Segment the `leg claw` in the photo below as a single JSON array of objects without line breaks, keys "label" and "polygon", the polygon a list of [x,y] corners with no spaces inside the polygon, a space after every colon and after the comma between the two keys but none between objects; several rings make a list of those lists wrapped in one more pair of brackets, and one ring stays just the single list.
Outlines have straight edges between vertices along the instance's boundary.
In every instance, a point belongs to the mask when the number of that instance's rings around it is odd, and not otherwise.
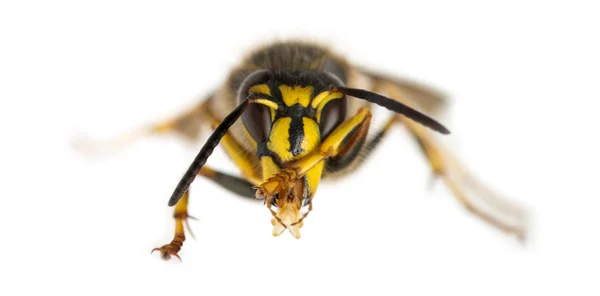
[{"label": "leg claw", "polygon": [[155,252],[156,251],[160,251],[161,255],[161,258],[166,261],[171,259],[171,256],[175,256],[176,257],[181,261],[182,261],[180,257],[174,249],[171,245],[165,245],[159,248],[154,248],[151,252],[151,254]]}]

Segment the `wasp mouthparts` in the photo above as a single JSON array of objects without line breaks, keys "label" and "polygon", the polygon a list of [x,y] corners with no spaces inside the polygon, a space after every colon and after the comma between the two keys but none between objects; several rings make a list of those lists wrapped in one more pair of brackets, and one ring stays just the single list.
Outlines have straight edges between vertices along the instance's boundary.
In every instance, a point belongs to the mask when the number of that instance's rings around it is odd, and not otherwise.
[{"label": "wasp mouthparts", "polygon": [[291,204],[286,204],[283,208],[279,209],[275,214],[274,212],[274,218],[272,218],[271,222],[274,227],[272,232],[273,236],[278,236],[283,233],[285,229],[288,229],[293,236],[297,239],[301,237],[300,233],[300,229],[303,225],[302,218],[303,220],[303,216],[300,212],[300,209]]}]

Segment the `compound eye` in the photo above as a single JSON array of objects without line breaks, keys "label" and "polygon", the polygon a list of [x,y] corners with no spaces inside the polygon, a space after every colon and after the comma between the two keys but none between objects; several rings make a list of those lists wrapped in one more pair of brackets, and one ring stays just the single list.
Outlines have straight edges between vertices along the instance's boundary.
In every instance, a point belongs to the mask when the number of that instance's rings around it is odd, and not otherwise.
[{"label": "compound eye", "polygon": [[248,132],[257,143],[261,143],[266,142],[269,136],[272,124],[271,119],[270,109],[266,106],[258,104],[249,104],[247,108],[242,116],[242,120]]},{"label": "compound eye", "polygon": [[[249,104],[242,116],[242,120],[248,132],[257,143],[261,143],[266,142],[269,136],[272,124],[271,119],[271,114],[269,108],[266,106],[258,104]],[[243,81],[240,86],[238,96],[238,104],[248,96],[249,90],[252,86],[267,82],[271,76],[271,72],[267,70],[258,70],[249,74]]]},{"label": "compound eye", "polygon": [[322,139],[324,139],[338,126],[346,119],[347,113],[347,100],[345,96],[338,99],[334,99],[326,103],[324,107],[321,112],[319,125]]}]

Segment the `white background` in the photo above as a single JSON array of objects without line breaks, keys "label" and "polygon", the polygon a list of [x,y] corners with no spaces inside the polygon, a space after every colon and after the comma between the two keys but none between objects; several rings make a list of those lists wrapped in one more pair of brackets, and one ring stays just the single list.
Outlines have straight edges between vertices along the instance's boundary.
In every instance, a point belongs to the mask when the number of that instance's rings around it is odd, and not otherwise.
[{"label": "white background", "polygon": [[[416,1],[393,4],[365,1],[355,4],[305,0],[233,3],[221,1],[156,3],[121,1],[38,1],[2,1],[0,5],[0,178],[0,295],[307,295],[355,293],[359,295],[535,295],[552,292],[562,295],[598,295],[600,267],[600,195],[596,181],[600,165],[597,139],[600,66],[599,10],[594,1],[499,1],[495,4],[478,1]],[[166,199],[202,143],[187,145],[175,137],[154,137],[141,140],[122,151],[102,158],[88,158],[72,150],[69,142],[78,135],[104,139],[172,115],[195,103],[199,96],[219,86],[229,71],[251,47],[273,40],[295,37],[324,42],[354,63],[422,81],[444,90],[453,99],[445,122],[453,132],[448,142],[470,169],[497,190],[528,207],[532,231],[525,247],[466,213],[440,182],[431,192],[426,189],[429,171],[416,146],[401,128],[396,128],[375,156],[357,174],[338,183],[321,185],[299,241],[287,234],[272,238],[269,212],[259,204],[244,201],[200,178],[192,187],[191,213],[201,220],[191,223],[198,239],[185,241],[182,261],[164,262],[149,250],[171,240],[173,223]],[[208,163],[235,172],[220,149]]]}]

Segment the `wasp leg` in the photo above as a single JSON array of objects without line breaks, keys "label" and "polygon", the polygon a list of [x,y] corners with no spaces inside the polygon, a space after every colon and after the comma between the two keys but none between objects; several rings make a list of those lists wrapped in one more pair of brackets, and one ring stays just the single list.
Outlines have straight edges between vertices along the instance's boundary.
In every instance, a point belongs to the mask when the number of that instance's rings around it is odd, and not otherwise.
[{"label": "wasp leg", "polygon": [[[443,112],[447,104],[447,101],[444,94],[437,90],[425,85],[398,77],[391,77],[386,75],[373,72],[361,68],[361,72],[365,74],[376,83],[386,82],[393,83],[397,90],[413,99],[411,103],[420,110],[426,111],[429,114],[437,114]],[[392,126],[400,120],[400,116],[394,115],[379,129],[376,134],[363,145],[357,145],[345,154],[341,153],[337,156],[331,158],[326,161],[326,173],[323,178],[335,178],[346,175],[353,172],[361,166],[366,159],[370,157]]]},{"label": "wasp leg", "polygon": [[[173,240],[168,244],[166,244],[161,247],[153,249],[152,252],[160,250],[161,256],[164,260],[167,260],[174,256],[181,260],[178,254],[185,240],[184,225],[185,223],[191,235],[192,233],[190,228],[187,224],[187,219],[192,217],[187,212],[189,197],[189,193],[186,191],[182,197],[175,206],[174,212],[175,226],[175,234]],[[252,188],[253,184],[242,178],[236,177],[213,169],[206,166],[201,169],[199,175],[200,175],[212,181],[226,189],[242,197],[250,198],[255,201],[255,190]]]},{"label": "wasp leg", "polygon": [[186,224],[189,217],[187,210],[188,205],[189,193],[186,191],[182,197],[177,203],[174,210],[175,228],[175,232],[174,237],[170,243],[162,246],[158,248],[153,249],[151,253],[155,251],[159,251],[163,260],[169,260],[173,256],[177,257],[181,262],[181,259],[178,253],[181,249],[185,240],[184,221]]},{"label": "wasp leg", "polygon": [[[405,126],[418,143],[423,153],[428,160],[434,175],[441,177],[446,185],[458,200],[468,211],[477,216],[491,225],[507,233],[516,235],[521,241],[525,241],[525,235],[524,216],[523,212],[519,207],[501,199],[492,194],[474,179],[456,160],[453,156],[436,143],[433,137],[425,128],[414,122],[399,116],[400,120]],[[378,86],[385,92],[390,95],[390,97],[403,103],[410,104],[393,84],[381,81]],[[481,202],[473,202],[477,197]],[[496,216],[489,213],[490,209]],[[489,210],[483,210],[487,206]],[[468,196],[466,192],[472,193]]]},{"label": "wasp leg", "polygon": [[192,142],[198,140],[201,127],[207,126],[214,117],[208,108],[212,95],[198,104],[182,113],[174,118],[139,128],[112,139],[105,141],[97,141],[85,138],[74,139],[73,144],[74,148],[88,155],[100,155],[107,154],[118,151],[130,144],[146,136],[155,135],[162,135],[171,133],[175,133],[181,136],[187,141]]},{"label": "wasp leg", "polygon": [[[255,154],[249,152],[244,149],[241,144],[240,145],[228,131],[223,137],[220,142],[226,153],[237,167],[239,168],[241,172],[242,178],[247,180],[253,184],[251,185],[257,185],[263,182],[259,174],[255,168],[258,167],[258,159]],[[213,123],[213,129],[220,124],[219,120]]]},{"label": "wasp leg", "polygon": [[187,140],[191,142],[198,140],[200,129],[203,126],[207,126],[210,120],[214,119],[214,115],[210,111],[208,107],[213,96],[211,96],[195,106],[172,119],[152,125],[150,128],[151,132],[155,134],[165,134],[174,132],[182,136]]},{"label": "wasp leg", "polygon": [[258,198],[272,196],[290,183],[305,175],[308,171],[321,162],[331,157],[335,157],[342,153],[346,153],[363,140],[368,131],[372,114],[367,108],[361,108],[355,115],[342,123],[323,141],[318,149],[305,157],[293,163],[260,185],[256,187],[257,191],[256,194]]},{"label": "wasp leg", "polygon": [[392,115],[386,122],[375,134],[372,138],[367,140],[367,133],[366,129],[364,135],[355,135],[359,137],[360,141],[357,141],[355,145],[347,145],[343,152],[341,151],[334,157],[329,158],[326,162],[327,173],[323,178],[336,178],[353,172],[361,166],[367,158],[373,155],[373,151],[377,148],[393,125],[398,122],[399,118],[395,115]]},{"label": "wasp leg", "polygon": [[[252,155],[248,152],[228,133],[221,139],[221,143],[232,160],[241,171],[243,177],[238,177],[215,170],[207,166],[203,166],[198,174],[212,181],[226,189],[240,196],[250,198],[254,200],[255,191],[252,186],[261,183],[260,179],[255,170],[252,160]],[[171,256],[175,256],[181,260],[178,254],[183,244],[185,237],[183,224],[189,216],[187,211],[188,200],[189,196],[187,191],[175,206],[174,215],[176,224],[175,227],[175,235],[171,243],[162,246],[151,251],[160,251],[163,259],[168,260]],[[216,122],[213,127],[217,126],[219,122]],[[191,231],[188,226],[188,231]]]},{"label": "wasp leg", "polygon": [[253,188],[254,184],[247,180],[239,177],[234,176],[221,172],[215,170],[206,166],[201,168],[200,175],[210,180],[231,192],[236,194],[242,197],[252,198],[254,201],[255,191]]}]

